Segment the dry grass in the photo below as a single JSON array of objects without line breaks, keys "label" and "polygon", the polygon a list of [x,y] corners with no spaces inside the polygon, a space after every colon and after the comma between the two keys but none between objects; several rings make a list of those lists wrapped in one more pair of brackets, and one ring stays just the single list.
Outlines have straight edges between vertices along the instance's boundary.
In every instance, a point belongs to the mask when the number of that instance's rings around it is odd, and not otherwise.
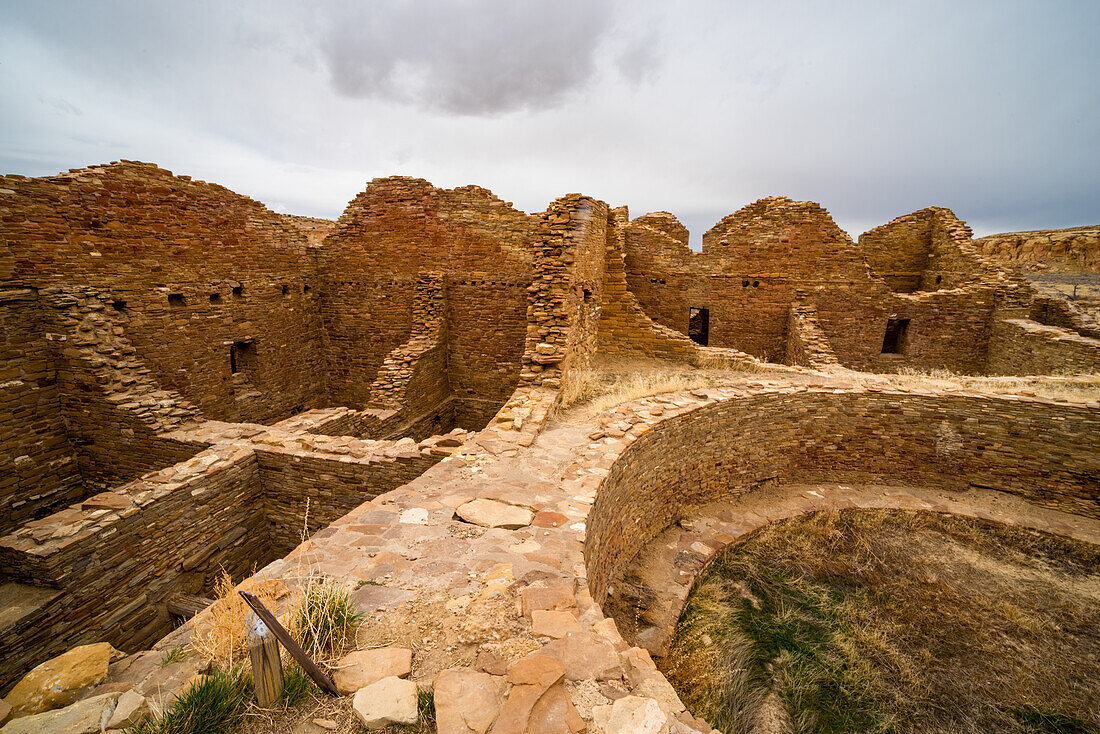
[{"label": "dry grass", "polygon": [[1100,402],[1100,373],[1093,373],[1044,376],[970,376],[957,374],[945,369],[919,370],[903,367],[897,374],[882,374],[852,373],[860,384],[874,385],[907,389],[961,390],[997,394],[1007,394],[1043,397],[1070,402]]},{"label": "dry grass", "polygon": [[825,732],[992,732],[1077,734],[1100,728],[1100,553],[1096,547],[1023,530],[924,513],[857,511],[792,521],[770,527],[719,558],[694,590],[680,622],[665,670],[690,708],[727,733],[758,731],[761,702],[770,694],[778,694],[790,719],[789,731]]},{"label": "dry grass", "polygon": [[700,359],[700,365],[696,366],[644,359],[608,361],[593,367],[570,370],[564,379],[557,414],[562,416],[568,409],[580,406],[579,416],[589,416],[603,412],[617,405],[641,398],[710,386],[766,372],[777,366],[753,363],[729,367],[725,358],[704,354]]},{"label": "dry grass", "polygon": [[[237,587],[228,573],[223,572],[215,586],[216,600],[206,612],[195,619],[195,628],[191,646],[204,659],[226,670],[232,669],[236,666],[248,664],[247,636],[245,622],[251,610],[237,592]],[[249,578],[238,587],[256,595],[267,608],[273,610],[277,609],[277,600],[286,594],[285,587],[279,582],[264,582]]]}]

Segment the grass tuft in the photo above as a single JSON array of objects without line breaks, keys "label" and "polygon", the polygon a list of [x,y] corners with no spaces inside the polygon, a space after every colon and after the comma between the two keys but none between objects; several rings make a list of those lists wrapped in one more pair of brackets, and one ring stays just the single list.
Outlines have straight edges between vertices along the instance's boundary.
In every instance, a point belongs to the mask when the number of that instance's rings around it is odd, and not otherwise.
[{"label": "grass tuft", "polygon": [[[223,572],[215,586],[217,600],[201,615],[195,618],[192,648],[205,659],[220,667],[231,669],[248,659],[246,619],[252,611],[237,592],[233,581],[228,573]],[[248,579],[240,587],[254,593],[268,609],[276,609],[277,597],[272,585]]]},{"label": "grass tuft", "polygon": [[1012,711],[1013,716],[1022,724],[1027,734],[1089,734],[1095,731],[1086,720],[1074,715],[1069,715],[1054,711],[1049,708],[1029,705],[1015,707]]},{"label": "grass tuft", "polygon": [[281,705],[286,708],[298,707],[315,692],[319,690],[305,671],[296,664],[290,664],[284,668],[284,678]]},{"label": "grass tuft", "polygon": [[130,734],[225,734],[232,731],[241,721],[252,694],[251,680],[239,668],[227,672],[216,669],[189,687],[158,717],[148,716],[136,727],[130,730]]},{"label": "grass tuft", "polygon": [[363,617],[352,600],[349,592],[330,579],[314,578],[309,580],[303,592],[290,612],[291,633],[295,639],[308,654],[316,659],[324,659],[343,650],[353,639]]},{"label": "grass tuft", "polygon": [[161,668],[173,663],[185,660],[188,654],[186,647],[182,644],[165,650],[162,655],[159,664]]}]

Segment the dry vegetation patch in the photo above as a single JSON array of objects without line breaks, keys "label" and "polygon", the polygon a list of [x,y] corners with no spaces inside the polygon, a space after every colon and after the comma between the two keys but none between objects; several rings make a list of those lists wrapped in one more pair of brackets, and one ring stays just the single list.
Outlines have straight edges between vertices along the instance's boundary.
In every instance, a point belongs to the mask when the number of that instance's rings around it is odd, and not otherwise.
[{"label": "dry vegetation patch", "polygon": [[[1100,731],[1100,548],[1031,531],[928,513],[853,511],[818,515],[771,526],[719,557],[695,588],[682,615],[664,670],[690,708],[726,732],[994,732],[1075,734]],[[782,716],[766,704],[779,698]]]}]

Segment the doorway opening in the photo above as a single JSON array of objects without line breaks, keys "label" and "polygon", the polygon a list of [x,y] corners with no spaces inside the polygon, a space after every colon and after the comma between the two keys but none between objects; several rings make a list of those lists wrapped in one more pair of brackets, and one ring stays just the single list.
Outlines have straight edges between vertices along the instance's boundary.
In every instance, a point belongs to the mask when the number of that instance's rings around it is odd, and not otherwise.
[{"label": "doorway opening", "polygon": [[688,336],[697,343],[704,346],[708,346],[709,334],[709,309],[698,307],[691,307],[689,310],[689,317]]}]

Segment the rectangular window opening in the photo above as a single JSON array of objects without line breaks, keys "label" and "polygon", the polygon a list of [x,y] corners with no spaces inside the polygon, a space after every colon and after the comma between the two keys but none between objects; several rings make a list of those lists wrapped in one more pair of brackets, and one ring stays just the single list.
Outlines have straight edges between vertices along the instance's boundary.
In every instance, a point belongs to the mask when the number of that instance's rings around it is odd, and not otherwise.
[{"label": "rectangular window opening", "polygon": [[255,343],[251,341],[233,342],[230,351],[231,374],[247,374],[255,372],[257,361]]},{"label": "rectangular window opening", "polygon": [[905,354],[907,347],[907,335],[910,319],[888,319],[883,342],[882,349],[882,354]]},{"label": "rectangular window opening", "polygon": [[168,301],[171,306],[181,307],[186,305],[185,299],[183,295],[178,293],[173,294],[168,294]]},{"label": "rectangular window opening", "polygon": [[691,307],[689,310],[689,319],[688,334],[689,338],[703,346],[707,346],[709,338],[709,309],[697,307]]}]

